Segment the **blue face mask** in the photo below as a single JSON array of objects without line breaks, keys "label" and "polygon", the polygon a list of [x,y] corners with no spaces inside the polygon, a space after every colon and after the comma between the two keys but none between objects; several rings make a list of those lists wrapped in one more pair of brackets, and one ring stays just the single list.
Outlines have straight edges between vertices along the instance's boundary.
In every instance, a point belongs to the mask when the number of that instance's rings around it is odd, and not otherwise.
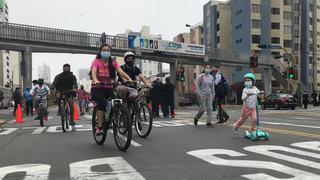
[{"label": "blue face mask", "polygon": [[101,54],[102,59],[107,59],[111,56],[111,52],[107,51],[101,51],[100,56]]}]

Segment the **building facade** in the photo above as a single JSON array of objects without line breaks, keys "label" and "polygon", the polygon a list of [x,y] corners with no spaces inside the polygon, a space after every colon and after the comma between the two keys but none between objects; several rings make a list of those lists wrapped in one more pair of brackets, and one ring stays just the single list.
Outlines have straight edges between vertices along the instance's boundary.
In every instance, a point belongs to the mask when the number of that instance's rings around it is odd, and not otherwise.
[{"label": "building facade", "polygon": [[[0,78],[0,86],[6,87],[9,88],[10,86],[10,52],[6,50],[0,50],[0,73],[1,71]],[[9,20],[9,9],[7,4],[5,0],[0,0],[0,22],[8,22]]]},{"label": "building facade", "polygon": [[38,67],[38,78],[43,78],[45,83],[51,83],[50,72],[50,66],[46,64],[42,64],[44,65]]}]

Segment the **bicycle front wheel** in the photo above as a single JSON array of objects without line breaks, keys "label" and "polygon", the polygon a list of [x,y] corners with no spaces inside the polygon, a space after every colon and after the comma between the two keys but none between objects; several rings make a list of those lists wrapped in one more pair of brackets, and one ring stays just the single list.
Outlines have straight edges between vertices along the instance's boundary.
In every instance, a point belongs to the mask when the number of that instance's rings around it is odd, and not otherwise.
[{"label": "bicycle front wheel", "polygon": [[135,120],[134,122],[135,128],[137,132],[140,137],[145,138],[149,135],[152,129],[153,120],[152,118],[151,111],[146,104],[142,103],[141,102],[140,106],[136,112],[135,116]]},{"label": "bicycle front wheel", "polygon": [[65,132],[66,132],[66,130],[70,127],[68,126],[67,117],[68,115],[66,110],[66,106],[63,102],[61,105],[61,121],[62,131]]},{"label": "bicycle front wheel", "polygon": [[117,104],[115,110],[113,118],[113,133],[116,145],[117,145],[118,149],[122,151],[126,151],[129,147],[131,143],[132,133],[132,122],[128,109],[122,104]]},{"label": "bicycle front wheel", "polygon": [[107,132],[106,123],[104,119],[102,124],[103,128],[103,131],[101,133],[97,134],[98,125],[97,114],[97,109],[96,106],[93,110],[92,117],[92,130],[95,142],[99,145],[102,145],[105,141],[107,136]]}]

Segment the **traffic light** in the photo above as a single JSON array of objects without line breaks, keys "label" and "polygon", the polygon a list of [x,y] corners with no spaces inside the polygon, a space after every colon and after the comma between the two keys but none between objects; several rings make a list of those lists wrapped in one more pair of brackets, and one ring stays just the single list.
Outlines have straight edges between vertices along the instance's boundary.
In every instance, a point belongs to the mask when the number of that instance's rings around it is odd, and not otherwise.
[{"label": "traffic light", "polygon": [[289,69],[289,77],[290,79],[294,79],[295,77],[295,71],[293,66],[290,66]]},{"label": "traffic light", "polygon": [[250,68],[254,68],[258,67],[258,56],[254,55],[255,56],[251,56],[249,62],[249,64]]},{"label": "traffic light", "polygon": [[185,77],[184,72],[181,72],[180,75],[180,81],[185,81]]}]

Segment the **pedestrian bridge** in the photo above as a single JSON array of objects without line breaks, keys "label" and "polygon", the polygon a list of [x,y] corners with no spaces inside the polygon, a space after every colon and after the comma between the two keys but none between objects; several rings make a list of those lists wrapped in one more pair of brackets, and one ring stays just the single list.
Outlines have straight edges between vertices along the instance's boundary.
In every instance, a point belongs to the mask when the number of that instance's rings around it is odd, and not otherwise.
[{"label": "pedestrian bridge", "polygon": [[[2,22],[0,24],[0,49],[19,51],[23,52],[22,55],[22,62],[25,67],[25,73],[23,77],[24,84],[28,86],[31,85],[32,67],[32,53],[61,53],[84,54],[96,54],[100,43],[101,34],[52,28],[28,25],[12,23]],[[170,63],[171,74],[174,76],[176,62],[186,64],[201,65],[205,62],[204,55],[198,55],[183,53],[170,53],[158,51],[154,51],[142,48],[140,58],[161,62]],[[211,64],[218,64],[244,66],[248,66],[249,58],[252,54],[232,51],[224,51],[216,50],[211,52],[207,52],[207,61]],[[113,48],[113,55],[118,56],[123,56],[123,53],[128,50],[135,51],[135,49],[129,48],[128,41],[128,37],[122,36],[118,36],[106,35],[106,43],[110,44]],[[259,56],[259,66],[262,67],[269,68],[274,66],[274,59],[270,56]]]}]

